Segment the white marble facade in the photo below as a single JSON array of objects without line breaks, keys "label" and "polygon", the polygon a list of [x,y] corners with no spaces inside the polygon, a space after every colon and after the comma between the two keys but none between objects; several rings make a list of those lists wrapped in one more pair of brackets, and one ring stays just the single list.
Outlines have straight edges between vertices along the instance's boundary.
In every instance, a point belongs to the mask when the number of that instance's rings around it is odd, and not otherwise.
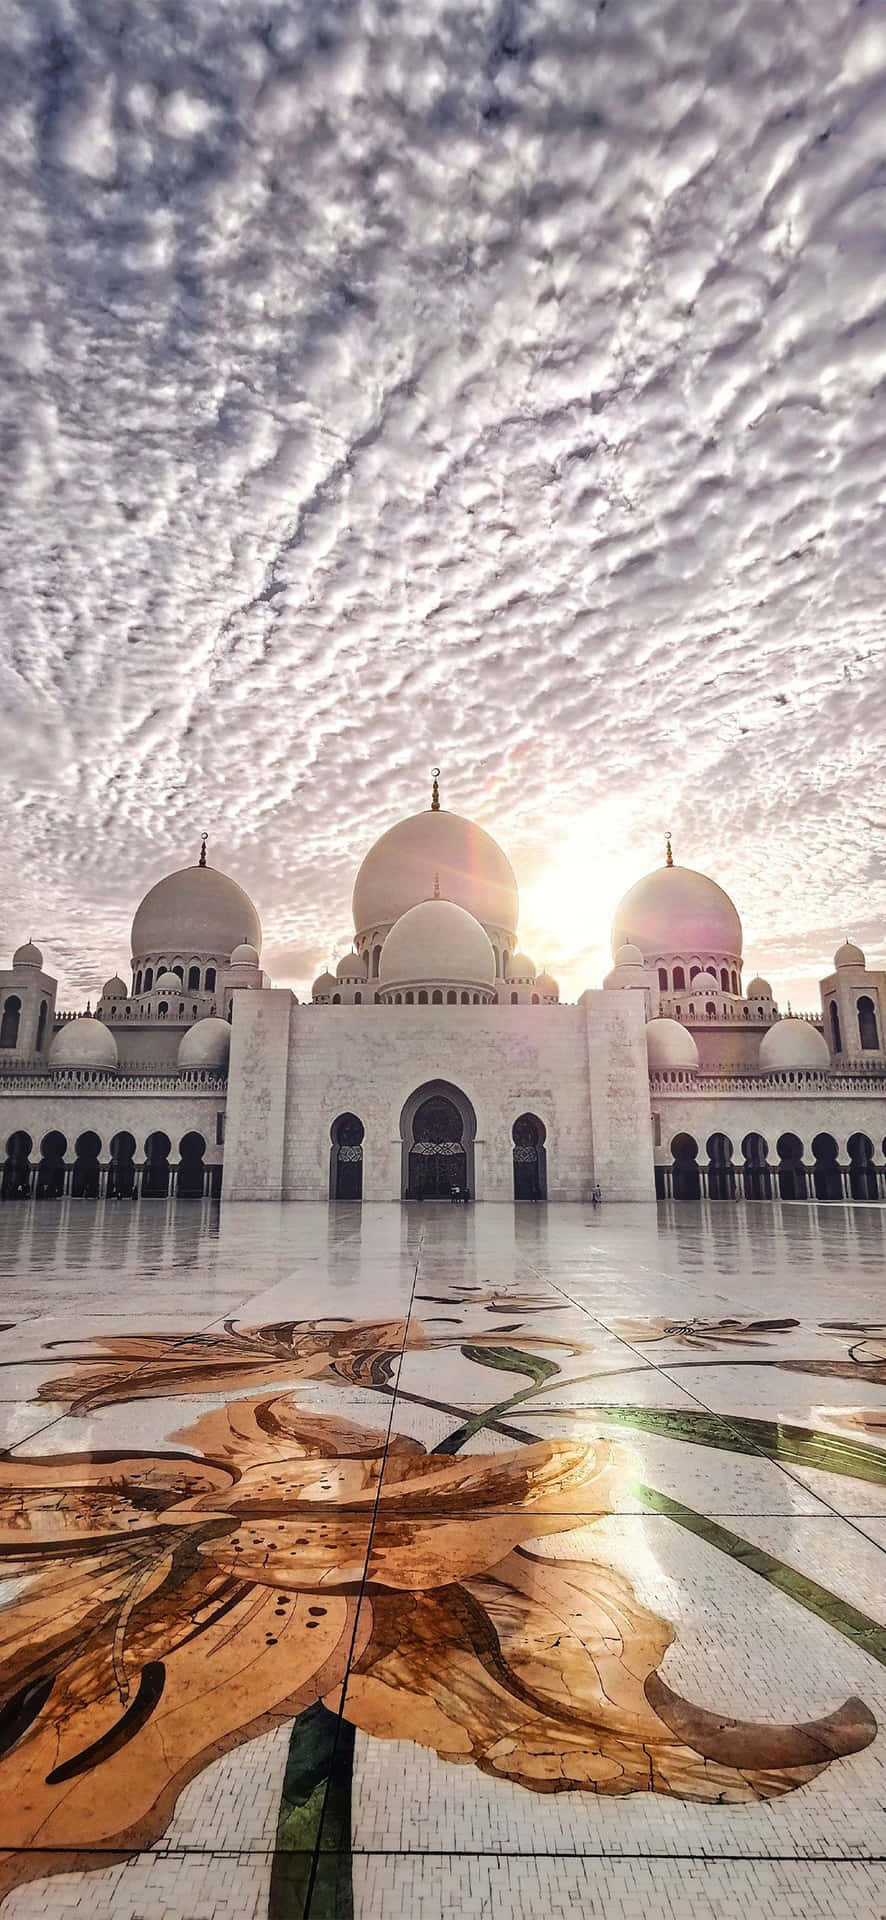
[{"label": "white marble facade", "polygon": [[673,862],[669,841],[665,863],[629,889],[615,915],[612,970],[574,1006],[561,1003],[557,982],[518,947],[518,886],[506,854],[482,828],[441,807],[436,779],[430,807],[391,827],[363,858],[353,891],[353,948],[315,981],[308,1005],[262,971],[260,917],[242,886],[201,859],[158,880],[135,911],[128,981],[114,973],[84,1015],[57,1011],[57,984],[30,940],[0,972],[0,1145],[3,1195],[222,1193],[231,1199],[279,1200],[464,1198],[582,1202],[598,1188],[606,1199],[642,1202],[656,1197],[886,1199],[886,975],[847,940],[821,984],[821,1015],[781,1017],[769,983],[757,974],[743,987],[743,934],[736,907],[714,880]]}]

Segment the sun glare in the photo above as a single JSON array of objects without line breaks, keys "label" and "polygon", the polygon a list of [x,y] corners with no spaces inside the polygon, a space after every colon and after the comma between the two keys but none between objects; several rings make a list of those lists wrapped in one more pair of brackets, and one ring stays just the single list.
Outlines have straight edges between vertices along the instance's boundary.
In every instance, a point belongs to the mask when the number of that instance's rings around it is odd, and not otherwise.
[{"label": "sun glare", "polygon": [[642,862],[626,861],[623,850],[609,849],[604,823],[584,820],[581,827],[564,839],[557,852],[533,880],[521,886],[520,945],[539,965],[546,964],[559,978],[564,998],[573,998],[586,987],[598,987],[610,965],[610,937],[615,908],[630,883],[644,871]]}]

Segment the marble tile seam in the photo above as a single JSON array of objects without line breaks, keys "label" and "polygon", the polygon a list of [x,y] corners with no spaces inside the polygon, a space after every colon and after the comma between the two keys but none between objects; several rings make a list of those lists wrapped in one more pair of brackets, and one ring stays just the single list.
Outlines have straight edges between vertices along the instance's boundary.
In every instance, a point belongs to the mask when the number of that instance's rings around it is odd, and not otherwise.
[{"label": "marble tile seam", "polygon": [[361,1617],[367,1596],[368,1575],[388,1456],[393,1431],[399,1373],[408,1339],[420,1269],[424,1232],[422,1228],[414,1253],[410,1296],[403,1323],[403,1338],[391,1387],[382,1471],[379,1476],[373,1505],[366,1552],[363,1565],[344,1673],[340,1684],[332,1749],[321,1801],[314,1845],[303,1905],[304,1920],[310,1916],[323,1848],[323,1839],[329,1815],[330,1797],[337,1774],[341,1731],[345,1716],[344,1711],[355,1654]]},{"label": "marble tile seam", "polygon": [[[698,1862],[709,1864],[767,1864],[846,1865],[855,1862],[869,1866],[886,1864],[886,1851],[853,1851],[766,1850],[760,1849],[719,1851],[712,1847],[653,1848],[618,1846],[496,1847],[421,1844],[373,1847],[354,1843],[345,1848],[323,1847],[322,1842],[319,1851],[327,1857],[350,1857],[356,1859],[395,1859],[560,1860]],[[201,1845],[175,1845],[133,1850],[117,1847],[54,1847],[44,1844],[9,1847],[0,1838],[0,1849],[9,1856],[77,1860],[81,1870],[89,1871],[92,1863],[120,1864],[122,1855],[129,1862],[137,1859],[159,1863],[191,1859],[235,1861],[270,1860],[282,1855],[303,1860],[314,1855],[315,1849],[262,1844],[229,1847],[216,1843]]]}]

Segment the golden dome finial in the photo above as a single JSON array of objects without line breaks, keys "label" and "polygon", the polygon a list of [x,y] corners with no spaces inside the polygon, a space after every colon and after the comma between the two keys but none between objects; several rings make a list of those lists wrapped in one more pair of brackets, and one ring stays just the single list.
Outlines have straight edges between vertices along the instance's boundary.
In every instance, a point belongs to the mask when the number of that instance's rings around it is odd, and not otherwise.
[{"label": "golden dome finial", "polygon": [[666,868],[672,868],[674,864],[672,849],[672,842],[671,829],[666,829]]},{"label": "golden dome finial", "polygon": [[439,779],[440,771],[439,766],[432,769],[432,790],[431,811],[440,811]]},{"label": "golden dome finial", "polygon": [[439,872],[435,872],[434,883],[433,898],[438,901],[441,897],[440,888]]},{"label": "golden dome finial", "polygon": [[198,864],[200,868],[205,868],[207,864],[206,857],[206,851],[208,835],[205,831],[201,837],[201,849]]}]

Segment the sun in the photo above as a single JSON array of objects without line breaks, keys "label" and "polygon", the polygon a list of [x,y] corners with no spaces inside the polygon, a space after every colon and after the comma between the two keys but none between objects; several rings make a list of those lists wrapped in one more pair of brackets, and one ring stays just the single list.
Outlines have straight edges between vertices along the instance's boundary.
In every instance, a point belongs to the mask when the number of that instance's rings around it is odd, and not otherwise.
[{"label": "sun", "polygon": [[589,986],[599,986],[610,964],[610,933],[617,905],[635,874],[634,863],[625,862],[624,852],[608,849],[602,822],[584,820],[581,826],[568,833],[536,877],[521,887],[520,946],[532,955],[538,965],[551,967],[567,990],[567,998]]}]

